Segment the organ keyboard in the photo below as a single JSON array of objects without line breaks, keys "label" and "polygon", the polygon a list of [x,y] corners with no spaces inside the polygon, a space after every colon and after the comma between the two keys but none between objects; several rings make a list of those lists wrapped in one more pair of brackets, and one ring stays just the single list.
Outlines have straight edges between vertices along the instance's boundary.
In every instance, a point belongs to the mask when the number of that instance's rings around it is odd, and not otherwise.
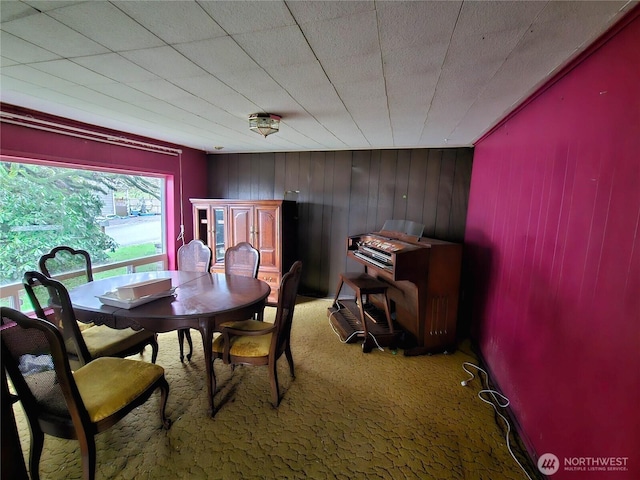
[{"label": "organ keyboard", "polygon": [[[405,355],[414,355],[450,351],[455,349],[462,248],[459,244],[428,238],[420,238],[399,232],[383,231],[351,236],[347,240],[347,256],[364,266],[365,272],[388,285],[387,296],[392,317],[406,334],[402,342]],[[349,332],[359,328],[348,315],[342,317],[339,305],[330,308],[328,314],[337,331],[350,338]],[[372,305],[382,310],[385,298],[373,294],[369,300]],[[373,314],[368,318],[375,322]]]}]

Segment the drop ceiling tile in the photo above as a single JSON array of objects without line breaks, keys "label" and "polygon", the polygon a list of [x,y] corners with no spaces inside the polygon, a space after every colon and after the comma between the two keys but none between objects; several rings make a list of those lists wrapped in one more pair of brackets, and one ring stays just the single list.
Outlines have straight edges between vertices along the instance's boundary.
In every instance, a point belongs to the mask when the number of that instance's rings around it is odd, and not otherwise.
[{"label": "drop ceiling tile", "polygon": [[134,105],[147,101],[155,100],[155,98],[148,95],[125,84],[113,82],[105,84],[91,86],[92,89],[102,94]]},{"label": "drop ceiling tile", "polygon": [[105,47],[95,42],[91,39],[77,32],[45,14],[39,14],[22,18],[2,24],[2,30],[12,34],[44,49],[66,58],[103,53],[108,51]]},{"label": "drop ceiling tile", "polygon": [[329,20],[304,24],[301,27],[305,36],[320,62],[332,59],[372,54],[379,51],[379,44],[376,19],[376,13],[372,11]]},{"label": "drop ceiling tile", "polygon": [[68,81],[25,65],[16,65],[3,68],[2,73],[3,77],[10,77],[24,82],[30,84],[55,90],[56,87],[67,86],[72,86],[76,85]]},{"label": "drop ceiling tile", "polygon": [[163,2],[162,8],[158,8],[158,2],[146,1],[120,1],[114,2],[115,6],[124,11],[135,20],[167,43],[171,44],[184,43],[213,38],[226,35],[225,31],[205,12],[199,3],[180,1]]},{"label": "drop ceiling tile", "polygon": [[448,43],[454,29],[462,3],[458,1],[443,2],[423,1],[411,1],[407,2],[378,2],[378,13],[381,49],[384,56],[388,55],[394,51],[421,46],[428,47],[433,44]]},{"label": "drop ceiling tile", "polygon": [[212,1],[200,2],[200,4],[219,25],[230,35],[249,32],[256,32],[296,24],[286,5],[283,1],[253,1]]},{"label": "drop ceiling tile", "polygon": [[[2,56],[0,56],[0,67],[4,67],[14,65],[18,65],[18,62],[15,61],[9,58]],[[1,72],[0,75],[1,77]]]},{"label": "drop ceiling tile", "polygon": [[292,93],[302,88],[322,86],[330,84],[326,74],[322,67],[314,58],[312,61],[293,65],[271,66],[265,68],[266,72],[280,85],[286,90]]},{"label": "drop ceiling tile", "polygon": [[260,110],[255,104],[228,86],[212,76],[200,76],[186,79],[177,79],[174,83],[186,91],[203,100],[215,105],[224,111],[239,115],[245,115],[249,112],[254,112]]},{"label": "drop ceiling tile", "polygon": [[[311,62],[315,60],[315,56],[307,44],[300,30],[297,26],[288,26],[261,31],[235,35],[232,37],[244,51],[254,60],[264,66],[274,66],[298,64]],[[282,45],[286,45],[286,48],[278,48]]]},{"label": "drop ceiling tile", "polygon": [[79,85],[92,85],[112,82],[114,81],[90,70],[69,60],[61,59],[33,64],[33,68],[48,73],[57,77]]},{"label": "drop ceiling tile", "polygon": [[212,75],[201,75],[187,78],[180,78],[175,80],[176,85],[191,93],[204,99],[215,99],[216,97],[225,96],[238,93],[235,90]]},{"label": "drop ceiling tile", "polygon": [[252,100],[262,97],[263,93],[272,93],[277,92],[280,94],[289,95],[280,88],[277,82],[270,77],[264,70],[255,67],[254,69],[242,71],[230,71],[217,74],[217,78],[237,92]]},{"label": "drop ceiling tile", "polygon": [[62,8],[73,5],[82,3],[87,0],[57,0],[53,1],[49,0],[22,0],[31,6],[41,12],[48,12],[55,9]]},{"label": "drop ceiling tile", "polygon": [[375,1],[360,1],[356,0],[346,1],[298,1],[286,3],[297,23],[301,24],[332,19],[375,10],[376,6]]},{"label": "drop ceiling tile", "polygon": [[73,61],[89,69],[113,80],[124,83],[157,80],[159,77],[137,65],[120,55],[115,53],[106,54],[82,57],[74,58]]},{"label": "drop ceiling tile", "polygon": [[148,95],[160,100],[169,100],[181,97],[186,93],[184,90],[165,80],[159,79],[161,80],[156,80],[141,82],[129,82],[127,85]]},{"label": "drop ceiling tile", "polygon": [[484,63],[503,63],[520,42],[526,30],[519,29],[517,30],[505,30],[498,32],[491,32],[474,35],[454,35],[451,42],[447,55],[447,60],[443,67],[447,68],[449,66],[466,68],[470,71],[478,69],[484,69]]},{"label": "drop ceiling tile", "polygon": [[279,133],[278,137],[282,138],[290,143],[292,149],[299,150],[301,145],[310,145],[310,150],[325,150],[335,148],[335,144],[342,146],[344,144],[330,132],[326,130],[322,126],[315,123],[315,125],[301,125],[297,122],[296,126],[297,130],[284,130]]},{"label": "drop ceiling tile", "polygon": [[456,35],[472,36],[508,30],[526,30],[543,9],[547,2],[528,1],[510,2],[475,2],[464,2],[456,26]]},{"label": "drop ceiling tile", "polygon": [[386,105],[387,100],[386,95],[385,85],[382,79],[373,77],[373,79],[364,81],[335,85],[339,96],[345,101],[345,104],[350,104],[357,105],[357,102],[361,101],[365,102],[374,99],[378,100]]},{"label": "drop ceiling tile", "polygon": [[123,51],[164,45],[164,42],[132,19],[109,2],[84,2],[75,5],[50,11],[49,15],[76,31],[81,33],[113,51]]},{"label": "drop ceiling tile", "polygon": [[0,20],[2,23],[7,22],[31,15],[38,14],[39,11],[23,2],[13,1],[3,1],[1,5],[0,12]]},{"label": "drop ceiling tile", "polygon": [[197,76],[205,74],[206,72],[173,48],[168,46],[122,52],[121,55],[140,67],[161,77],[167,79],[173,79]]},{"label": "drop ceiling tile", "polygon": [[301,87],[294,92],[289,92],[298,104],[308,113],[315,117],[319,115],[337,114],[339,112],[346,112],[346,108],[336,92],[333,86],[327,84],[323,86],[310,86],[304,91]]},{"label": "drop ceiling tile", "polygon": [[217,38],[185,44],[175,45],[176,49],[192,61],[208,72],[216,75],[231,72],[245,71],[254,69],[258,66],[255,61],[248,56],[237,44],[231,37],[221,37]]},{"label": "drop ceiling tile", "polygon": [[433,43],[427,46],[420,45],[420,46],[397,49],[383,57],[383,67],[386,78],[393,81],[418,74],[424,74],[431,75],[435,72],[439,72],[444,61],[449,47],[449,42]]},{"label": "drop ceiling tile", "polygon": [[51,60],[60,58],[60,56],[44,48],[38,46],[6,32],[1,31],[0,41],[2,56],[8,58],[13,59],[17,63],[21,63],[25,64],[35,62]]},{"label": "drop ceiling tile", "polygon": [[375,78],[382,78],[383,70],[382,62],[379,52],[369,54],[323,60],[322,65],[332,84],[340,84],[365,81]]}]

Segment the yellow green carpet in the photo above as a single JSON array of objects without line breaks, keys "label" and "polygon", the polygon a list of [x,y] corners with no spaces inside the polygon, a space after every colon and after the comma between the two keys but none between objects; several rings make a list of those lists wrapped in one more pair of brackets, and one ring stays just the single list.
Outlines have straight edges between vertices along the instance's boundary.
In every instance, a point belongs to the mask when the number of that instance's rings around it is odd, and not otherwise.
[{"label": "yellow green carpet", "polygon": [[[300,298],[295,312],[292,345],[297,378],[291,381],[284,356],[278,364],[282,399],[278,410],[271,406],[267,367],[229,367],[216,360],[215,369],[218,387],[215,397],[216,417],[208,418],[201,336],[192,330],[195,352],[190,363],[180,364],[176,332],[160,334],[158,363],[164,367],[171,388],[167,411],[174,424],[169,431],[161,430],[158,415],[159,394],[108,431],[97,436],[97,479],[475,479],[502,480],[527,478],[507,450],[503,428],[497,425],[492,407],[479,400],[477,393],[481,387],[479,380],[464,388],[459,383],[468,377],[461,367],[464,361],[478,362],[465,342],[454,354],[412,357],[376,350],[364,355],[358,343],[344,345],[332,331],[326,313],[331,300]],[[78,442],[46,437],[40,468],[42,480],[82,478]],[[14,407],[26,460],[30,435],[19,403]],[[130,357],[149,361],[151,353],[149,348],[143,356]],[[272,309],[267,308],[266,319],[272,318]],[[522,452],[515,451],[523,463]],[[518,447],[512,434],[512,446]]]}]

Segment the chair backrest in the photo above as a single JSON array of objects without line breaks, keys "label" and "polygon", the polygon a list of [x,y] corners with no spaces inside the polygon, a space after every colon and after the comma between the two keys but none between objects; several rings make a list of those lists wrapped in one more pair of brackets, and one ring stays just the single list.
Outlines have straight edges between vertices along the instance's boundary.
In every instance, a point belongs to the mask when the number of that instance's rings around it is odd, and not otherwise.
[{"label": "chair backrest", "polygon": [[276,329],[272,339],[272,343],[270,349],[270,356],[276,358],[280,356],[289,342],[295,305],[302,272],[302,261],[296,261],[287,273],[283,276],[280,287],[276,314],[274,322]]},{"label": "chair backrest", "polygon": [[86,425],[90,425],[90,419],[74,380],[61,334],[55,325],[41,318],[30,318],[18,311],[7,307],[0,307],[0,327],[2,363],[9,375],[31,424],[39,425],[44,432],[67,438],[74,438],[74,420]]},{"label": "chair backrest", "polygon": [[[47,277],[55,278],[64,284],[69,288],[82,284],[93,281],[93,277],[91,259],[89,253],[84,250],[77,250],[67,246],[57,246],[48,253],[40,257],[39,262],[40,271]],[[74,272],[73,276],[67,275]],[[81,271],[80,275],[76,274]]]},{"label": "chair backrest", "polygon": [[76,358],[83,365],[90,362],[92,358],[82,336],[67,289],[62,283],[37,271],[27,271],[23,277],[23,285],[33,307],[34,311],[39,318],[48,318],[44,310],[50,310],[55,316],[61,327],[61,331],[69,357]]},{"label": "chair backrest", "polygon": [[200,240],[195,239],[186,244],[181,246],[178,250],[177,255],[178,269],[183,271],[208,272],[210,267],[212,253],[210,248]]},{"label": "chair backrest", "polygon": [[258,271],[260,263],[260,252],[247,242],[241,242],[225,251],[225,273],[228,275],[240,275],[257,278]]}]

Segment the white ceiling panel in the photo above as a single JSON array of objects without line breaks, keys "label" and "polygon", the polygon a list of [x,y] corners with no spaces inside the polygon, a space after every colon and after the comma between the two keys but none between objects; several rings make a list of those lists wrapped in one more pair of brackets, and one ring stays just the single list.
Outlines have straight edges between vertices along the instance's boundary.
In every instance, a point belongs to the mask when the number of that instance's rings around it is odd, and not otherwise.
[{"label": "white ceiling panel", "polygon": [[251,32],[257,32],[290,25],[296,25],[285,2],[277,1],[244,0],[242,1],[205,1],[199,2],[203,9],[230,35]]},{"label": "white ceiling panel", "polygon": [[324,21],[309,23],[302,25],[303,32],[311,47],[321,63],[329,59],[343,58],[370,54],[378,52],[380,48],[375,11],[361,13]]},{"label": "white ceiling panel", "polygon": [[340,1],[330,0],[328,1],[297,1],[286,3],[289,9],[293,15],[297,23],[301,24],[332,19],[369,11],[374,11],[376,8],[376,2],[372,1],[361,1],[357,0],[347,1]]},{"label": "white ceiling panel", "polygon": [[34,62],[33,67],[41,71],[69,81],[75,84],[82,85],[94,85],[114,82],[100,74],[88,69],[69,60],[63,59],[57,60],[35,63]]},{"label": "white ceiling panel", "polygon": [[[143,1],[79,1],[1,0],[0,91],[2,102],[207,151],[243,152],[470,146],[636,5],[638,1],[473,1],[386,1],[258,1]],[[262,111],[283,116],[280,132],[265,139],[248,130],[248,114]]]},{"label": "white ceiling panel", "polygon": [[60,56],[54,53],[6,32],[2,30],[0,37],[0,43],[2,56],[13,60],[18,63],[33,63],[61,58]]},{"label": "white ceiling panel", "polygon": [[53,10],[49,14],[60,22],[113,51],[122,51],[161,46],[165,43],[145,28],[109,2],[91,1]]},{"label": "white ceiling panel", "polygon": [[89,69],[115,81],[123,83],[148,81],[161,79],[159,77],[145,69],[135,64],[119,54],[115,53],[107,53],[109,54],[96,55],[74,58],[73,61]]},{"label": "white ceiling panel", "polygon": [[257,68],[258,64],[246,54],[238,44],[231,37],[227,36],[200,41],[185,44],[175,45],[176,49],[192,61],[214,76],[228,72],[244,71]]},{"label": "white ceiling panel", "polygon": [[46,89],[50,88],[54,93],[58,87],[72,87],[76,85],[75,83],[60,78],[27,65],[14,65],[4,68],[3,69],[3,78],[6,76],[18,80],[20,80],[28,84],[36,85]]},{"label": "white ceiling panel", "polygon": [[218,37],[228,35],[202,8],[197,2],[175,1],[165,1],[160,9],[158,3],[153,1],[143,0],[141,1],[120,1],[114,2],[115,6],[120,9],[151,32],[168,44],[184,43]]},{"label": "white ceiling panel", "polygon": [[1,23],[3,32],[7,32],[47,50],[66,58],[85,55],[92,55],[109,52],[105,47],[61,23],[54,18],[42,13]]},{"label": "white ceiling panel", "polygon": [[398,50],[420,46],[428,46],[434,44],[448,43],[456,26],[462,3],[457,1],[441,2],[392,2],[378,2],[378,19],[382,54],[385,56]]},{"label": "white ceiling panel", "polygon": [[174,79],[200,76],[206,74],[205,70],[194,63],[170,46],[159,47],[122,52],[122,55],[133,63],[150,72],[162,78],[169,79]]},{"label": "white ceiling panel", "polygon": [[[300,30],[297,26],[288,26],[284,27],[243,34],[234,35],[233,40],[257,63],[263,66],[283,66],[310,62],[315,60],[313,52],[307,44]],[[276,48],[281,45],[286,46],[285,48]]]},{"label": "white ceiling panel", "polygon": [[36,9],[24,2],[2,2],[0,9],[0,18],[1,22],[6,22],[14,20],[31,15],[39,13]]},{"label": "white ceiling panel", "polygon": [[[365,81],[374,78],[383,79],[382,60],[378,51],[374,53],[338,58],[323,61],[322,65],[331,83],[336,84],[341,84]],[[348,65],[348,69],[344,67]]]}]

